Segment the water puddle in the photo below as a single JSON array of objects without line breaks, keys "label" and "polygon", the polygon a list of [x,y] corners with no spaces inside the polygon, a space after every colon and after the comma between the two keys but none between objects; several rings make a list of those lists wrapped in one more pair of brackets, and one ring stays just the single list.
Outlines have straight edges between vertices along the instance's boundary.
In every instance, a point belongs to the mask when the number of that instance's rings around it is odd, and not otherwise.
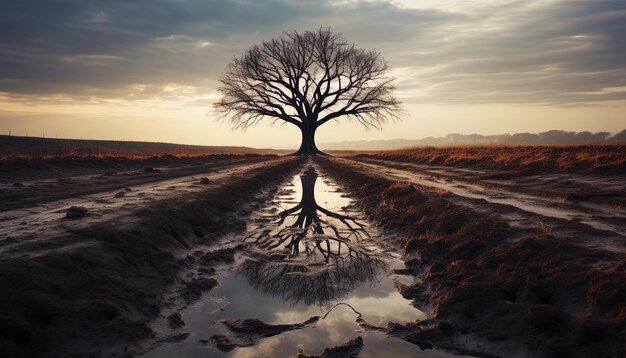
[{"label": "water puddle", "polygon": [[[167,329],[165,325],[155,328],[164,336],[185,332],[190,336],[179,342],[162,343],[146,353],[146,357],[296,357],[299,351],[309,354],[319,354],[327,347],[334,347],[358,336],[363,337],[364,345],[359,357],[451,357],[452,355],[434,350],[423,351],[417,346],[379,331],[364,329],[359,323],[364,321],[375,326],[385,326],[390,321],[402,323],[426,318],[426,314],[415,308],[397,292],[393,282],[412,282],[413,277],[396,274],[394,270],[404,268],[404,263],[385,248],[379,233],[354,206],[352,200],[344,196],[334,183],[311,166],[280,189],[273,203],[253,217],[246,237],[234,240],[233,244],[245,243],[245,248],[234,265],[223,268],[223,273],[217,278],[219,285],[198,303],[182,311],[181,316],[187,325],[177,330]],[[268,337],[254,336],[242,336],[225,325],[223,320],[257,319],[271,325],[303,323],[299,328]],[[245,346],[221,350],[216,347],[215,335],[227,336]]]}]

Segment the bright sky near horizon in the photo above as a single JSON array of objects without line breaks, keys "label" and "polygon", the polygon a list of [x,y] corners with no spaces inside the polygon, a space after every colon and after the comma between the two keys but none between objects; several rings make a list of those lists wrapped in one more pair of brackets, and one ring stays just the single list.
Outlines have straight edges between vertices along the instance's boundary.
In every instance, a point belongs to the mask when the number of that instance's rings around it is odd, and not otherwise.
[{"label": "bright sky near horizon", "polygon": [[618,132],[626,126],[626,1],[522,0],[377,0],[373,1],[301,0],[61,0],[7,0],[0,5],[0,133],[54,137],[139,140],[212,145],[244,145],[258,147],[296,147],[300,141],[298,129],[289,125],[269,127],[261,124],[243,133],[231,131],[228,123],[214,122],[210,104],[218,97],[218,79],[229,62],[253,44],[276,36],[287,29],[305,30],[329,26],[360,47],[380,50],[397,78],[398,95],[408,112],[401,122],[387,124],[382,131],[366,131],[349,122],[324,125],[317,134],[318,143],[347,140],[417,138],[458,133],[494,134],[543,131],[553,129]]}]

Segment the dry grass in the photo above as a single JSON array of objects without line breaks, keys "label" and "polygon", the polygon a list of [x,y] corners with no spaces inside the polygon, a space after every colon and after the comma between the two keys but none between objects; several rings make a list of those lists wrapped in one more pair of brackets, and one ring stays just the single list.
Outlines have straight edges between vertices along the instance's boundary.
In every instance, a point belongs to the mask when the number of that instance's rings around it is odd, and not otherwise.
[{"label": "dry grass", "polygon": [[626,169],[626,145],[575,145],[570,146],[466,146],[444,147],[420,147],[389,151],[372,152],[360,155],[376,159],[393,160],[434,165],[444,165],[493,169],[526,171],[589,172],[608,172],[623,173]]}]

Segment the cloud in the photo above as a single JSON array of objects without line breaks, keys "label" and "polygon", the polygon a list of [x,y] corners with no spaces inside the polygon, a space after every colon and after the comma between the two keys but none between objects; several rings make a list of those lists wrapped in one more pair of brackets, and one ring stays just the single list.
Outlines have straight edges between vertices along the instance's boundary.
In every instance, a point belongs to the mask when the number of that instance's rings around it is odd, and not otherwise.
[{"label": "cloud", "polygon": [[538,103],[566,105],[625,99],[626,93],[620,89],[626,86],[626,43],[621,37],[626,31],[626,1],[532,1],[480,2],[474,6],[437,8],[437,2],[425,2],[432,7],[408,8],[390,1],[202,0],[113,0],[103,1],[63,0],[52,2],[44,0],[4,1],[0,6],[0,89],[8,97],[35,101],[42,96],[63,95],[77,100],[114,99],[138,100],[160,98],[166,87],[193,88],[192,96],[214,96],[219,76],[228,62],[252,44],[272,37],[289,28],[301,30],[330,26],[361,46],[380,50],[398,75],[399,93],[405,102],[466,103]]}]

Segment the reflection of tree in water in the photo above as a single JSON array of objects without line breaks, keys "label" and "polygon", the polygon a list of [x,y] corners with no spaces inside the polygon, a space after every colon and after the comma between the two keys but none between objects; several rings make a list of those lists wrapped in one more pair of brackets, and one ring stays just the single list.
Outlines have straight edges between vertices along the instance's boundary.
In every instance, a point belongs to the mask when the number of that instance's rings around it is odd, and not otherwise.
[{"label": "reflection of tree in water", "polygon": [[321,306],[328,306],[361,284],[373,281],[386,269],[385,263],[379,255],[360,245],[358,241],[369,236],[365,226],[352,217],[336,213],[319,206],[315,199],[314,190],[318,175],[313,167],[309,167],[300,177],[302,185],[302,198],[299,204],[278,214],[279,218],[271,227],[261,228],[245,240],[252,246],[266,252],[262,260],[247,260],[240,268],[241,273],[246,276],[254,288],[294,303],[315,304]]}]

